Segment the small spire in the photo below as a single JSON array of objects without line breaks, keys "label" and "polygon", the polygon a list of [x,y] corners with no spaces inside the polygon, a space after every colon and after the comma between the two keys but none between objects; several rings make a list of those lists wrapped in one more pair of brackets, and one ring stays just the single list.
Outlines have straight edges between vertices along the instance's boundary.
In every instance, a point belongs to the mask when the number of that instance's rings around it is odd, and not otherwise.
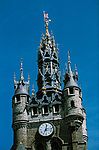
[{"label": "small spire", "polygon": [[68,50],[68,64],[71,63],[70,58],[70,50]]},{"label": "small spire", "polygon": [[70,54],[70,50],[68,50],[68,72],[71,76],[72,72],[71,67]]},{"label": "small spire", "polygon": [[46,32],[46,36],[49,36],[50,35],[48,29],[49,21],[51,21],[48,16],[48,13],[44,11],[43,10],[44,19]]},{"label": "small spire", "polygon": [[20,68],[20,79],[23,80],[24,80],[23,71],[23,61],[21,57]]},{"label": "small spire", "polygon": [[71,67],[70,54],[70,50],[68,50],[68,60],[67,69],[67,73],[65,77],[64,84],[65,82],[65,88],[70,87],[79,87],[75,79],[76,79],[78,78],[74,75],[76,74],[73,74]]}]

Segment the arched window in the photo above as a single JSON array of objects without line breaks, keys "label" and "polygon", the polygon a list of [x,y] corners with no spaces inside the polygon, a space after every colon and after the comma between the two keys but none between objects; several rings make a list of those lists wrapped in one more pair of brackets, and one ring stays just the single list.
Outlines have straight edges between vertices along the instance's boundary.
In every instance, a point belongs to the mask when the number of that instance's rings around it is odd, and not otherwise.
[{"label": "arched window", "polygon": [[33,116],[37,115],[37,107],[33,107],[31,113],[32,113],[32,117]]},{"label": "arched window", "polygon": [[71,107],[75,107],[74,102],[72,99],[71,103]]},{"label": "arched window", "polygon": [[44,114],[48,113],[48,106],[44,106]]},{"label": "arched window", "polygon": [[59,104],[57,104],[53,106],[53,112],[55,113],[59,113]]},{"label": "arched window", "polygon": [[48,115],[48,106],[46,105],[42,107],[42,113],[46,115],[47,113]]}]

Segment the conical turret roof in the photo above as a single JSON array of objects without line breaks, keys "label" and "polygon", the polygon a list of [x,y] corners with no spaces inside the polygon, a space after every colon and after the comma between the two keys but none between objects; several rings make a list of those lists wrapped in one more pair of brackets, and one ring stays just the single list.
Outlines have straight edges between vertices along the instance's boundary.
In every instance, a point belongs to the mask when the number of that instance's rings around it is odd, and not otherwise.
[{"label": "conical turret roof", "polygon": [[25,83],[24,79],[23,70],[23,64],[21,60],[20,67],[20,77],[19,81],[16,81],[15,75],[14,78],[14,83],[15,91],[15,95],[21,94],[28,95],[29,95],[29,78],[27,83],[26,81]]},{"label": "conical turret roof", "polygon": [[[71,68],[70,54],[70,51],[68,51],[68,63],[66,71],[64,83],[65,83],[65,88],[70,87],[78,87],[79,88],[77,81],[77,79]],[[76,75],[77,73],[77,68],[76,70]]]}]

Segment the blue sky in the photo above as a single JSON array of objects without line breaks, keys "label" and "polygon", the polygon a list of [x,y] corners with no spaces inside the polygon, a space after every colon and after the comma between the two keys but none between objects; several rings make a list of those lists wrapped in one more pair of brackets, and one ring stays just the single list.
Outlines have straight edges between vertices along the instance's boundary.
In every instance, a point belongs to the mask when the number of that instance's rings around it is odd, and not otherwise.
[{"label": "blue sky", "polygon": [[79,81],[82,88],[83,96],[83,104],[86,109],[87,113],[87,118],[88,138],[89,136],[88,145],[88,150],[94,150],[92,149],[99,150],[99,117],[98,94],[98,89],[99,81],[98,77],[99,73],[99,63],[98,59],[99,53],[99,32],[98,28],[99,24],[98,20],[99,16],[99,4],[98,0],[68,0],[28,0],[0,0],[0,62],[0,115],[1,119],[0,128],[0,150],[9,150],[13,142],[12,119],[12,97],[14,93],[13,84],[13,74],[15,71],[18,79],[19,75],[19,67],[20,59],[23,58],[24,64],[24,75],[26,80],[29,72],[30,73],[31,79],[31,87],[33,83],[36,90],[37,88],[36,82],[37,76],[37,53],[41,35],[44,31],[43,12],[44,10],[48,12],[51,19],[50,28],[49,26],[51,32],[51,29],[59,46],[59,50],[60,64],[62,74],[64,73],[65,67],[65,63],[67,60],[67,50],[70,49],[71,53],[72,68],[76,62],[79,74]]}]

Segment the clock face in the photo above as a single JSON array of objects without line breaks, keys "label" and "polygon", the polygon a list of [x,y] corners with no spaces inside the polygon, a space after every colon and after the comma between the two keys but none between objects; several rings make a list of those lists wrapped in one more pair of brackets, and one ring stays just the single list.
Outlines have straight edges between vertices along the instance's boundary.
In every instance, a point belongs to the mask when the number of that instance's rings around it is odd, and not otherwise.
[{"label": "clock face", "polygon": [[48,123],[44,123],[40,125],[39,128],[39,134],[43,136],[49,136],[53,133],[54,129],[52,124]]}]

